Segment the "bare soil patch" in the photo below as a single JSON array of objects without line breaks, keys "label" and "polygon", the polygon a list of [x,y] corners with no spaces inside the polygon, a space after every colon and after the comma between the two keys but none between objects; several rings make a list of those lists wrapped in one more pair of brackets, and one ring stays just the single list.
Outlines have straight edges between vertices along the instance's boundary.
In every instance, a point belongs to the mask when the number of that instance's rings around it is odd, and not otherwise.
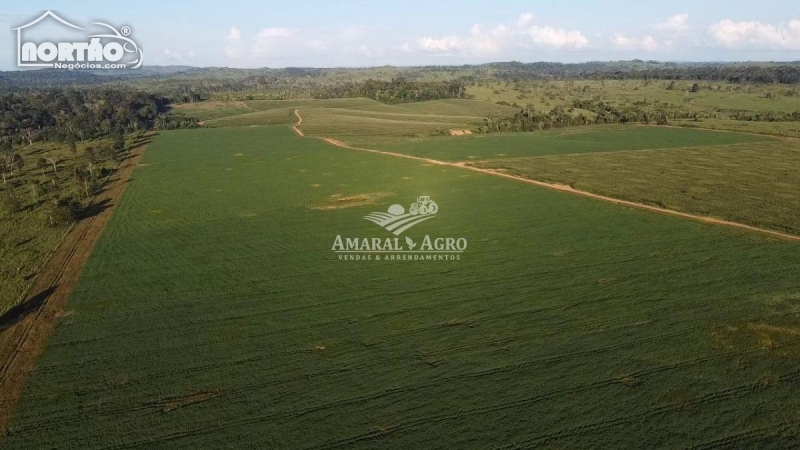
[{"label": "bare soil patch", "polygon": [[468,129],[450,129],[449,132],[451,136],[455,136],[470,135],[472,134],[472,131]]},{"label": "bare soil patch", "polygon": [[338,194],[331,195],[326,202],[312,205],[310,209],[321,210],[336,210],[362,206],[378,204],[382,199],[396,195],[390,192],[377,192],[375,193],[368,193],[349,196],[342,196]]}]

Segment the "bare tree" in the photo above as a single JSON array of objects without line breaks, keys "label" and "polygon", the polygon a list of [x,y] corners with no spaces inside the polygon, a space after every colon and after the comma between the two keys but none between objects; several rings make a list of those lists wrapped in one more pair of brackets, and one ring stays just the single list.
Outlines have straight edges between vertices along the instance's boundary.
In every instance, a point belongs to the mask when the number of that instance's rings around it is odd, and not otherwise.
[{"label": "bare tree", "polygon": [[27,128],[25,128],[22,132],[23,137],[29,142],[29,145],[32,145],[33,140],[35,139],[38,133],[36,129],[31,127]]},{"label": "bare tree", "polygon": [[57,161],[53,158],[46,155],[44,157],[47,161],[53,165],[54,173],[58,174],[57,169]]}]

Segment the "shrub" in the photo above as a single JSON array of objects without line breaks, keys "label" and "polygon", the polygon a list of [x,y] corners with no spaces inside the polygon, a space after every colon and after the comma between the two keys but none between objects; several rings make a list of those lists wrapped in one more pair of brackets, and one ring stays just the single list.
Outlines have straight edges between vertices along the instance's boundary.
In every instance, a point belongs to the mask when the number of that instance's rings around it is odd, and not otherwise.
[{"label": "shrub", "polygon": [[70,223],[76,220],[78,209],[71,201],[55,200],[56,201],[49,202],[42,210],[45,219],[50,227],[55,227]]},{"label": "shrub", "polygon": [[20,203],[13,194],[10,189],[4,190],[0,196],[0,211],[4,215],[13,213],[18,211],[22,208]]}]

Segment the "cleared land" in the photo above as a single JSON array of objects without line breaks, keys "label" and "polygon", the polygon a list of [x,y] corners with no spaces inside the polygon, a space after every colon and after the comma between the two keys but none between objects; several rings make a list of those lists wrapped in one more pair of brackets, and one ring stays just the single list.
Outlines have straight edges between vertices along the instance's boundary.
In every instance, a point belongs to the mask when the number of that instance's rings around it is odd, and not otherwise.
[{"label": "cleared land", "polygon": [[250,126],[269,125],[284,124],[292,122],[294,118],[292,112],[294,108],[290,107],[274,109],[263,111],[252,111],[239,115],[228,116],[206,121],[204,125],[208,127]]},{"label": "cleared land", "polygon": [[[773,84],[747,85],[718,82],[697,82],[699,90],[692,93],[693,81],[655,81],[633,80],[570,80],[566,81],[533,81],[513,83],[480,83],[467,89],[467,93],[476,99],[492,103],[499,102],[521,106],[531,105],[536,110],[550,110],[557,107],[571,108],[575,99],[600,99],[613,105],[629,105],[634,104],[649,105],[654,112],[665,107],[687,110],[701,113],[703,117],[698,120],[672,120],[670,124],[683,126],[800,137],[800,127],[797,122],[757,122],[731,119],[738,112],[766,112],[789,113],[800,110],[800,90],[792,86]],[[594,117],[593,113],[575,109],[590,117]]]},{"label": "cleared land", "polygon": [[796,170],[800,165],[800,143],[786,140],[773,140],[754,143],[680,148],[660,150],[501,159],[478,163],[479,167],[499,169],[509,173],[537,180],[567,184],[575,188],[617,198],[654,205],[674,210],[718,217],[755,226],[800,234],[800,173]]},{"label": "cleared land", "polygon": [[[514,114],[518,108],[471,100],[455,99],[430,101],[407,104],[389,105],[365,98],[347,99],[301,100],[271,100],[236,102],[204,102],[179,106],[176,110],[201,118],[216,115],[203,123],[208,127],[248,126],[286,124],[294,122],[293,110],[300,108],[303,112],[305,133],[314,136],[336,136],[341,137],[364,136],[425,136],[438,133],[446,133],[451,129],[471,129],[488,115],[494,113]],[[244,113],[236,107],[240,104],[245,105],[249,111]]]},{"label": "cleared land", "polygon": [[629,125],[613,126],[590,126],[552,130],[548,132],[518,133],[499,133],[484,135],[434,137],[425,139],[377,139],[370,137],[358,137],[347,141],[356,145],[441,160],[458,161],[504,157],[522,157],[599,152],[603,153],[638,150],[661,149],[773,141],[771,137],[715,131]]},{"label": "cleared land", "polygon": [[[701,446],[783,448],[796,444],[800,419],[797,360],[800,355],[800,245],[727,228],[710,226],[558,193],[479,173],[332,147],[318,140],[297,137],[286,127],[265,127],[164,132],[151,145],[69,299],[70,315],[62,319],[31,377],[5,444],[9,448],[135,446],[185,447],[202,446],[410,448],[419,447],[611,447]],[[439,217],[416,227],[411,235],[465,236],[471,244],[460,262],[340,262],[329,249],[336,234],[384,238],[387,232],[362,219],[364,214],[425,194],[440,203]],[[378,199],[371,203],[336,204],[341,197]]]},{"label": "cleared land", "polygon": [[[656,81],[634,80],[571,80],[567,81],[535,81],[515,83],[486,83],[468,88],[466,93],[473,95],[475,99],[492,103],[500,101],[522,105],[531,104],[537,109],[544,110],[559,106],[570,107],[572,99],[576,97],[589,98],[594,97],[615,103],[649,102],[653,100],[674,105],[687,105],[690,101],[694,110],[719,114],[723,116],[732,111],[768,111],[791,112],[800,110],[800,91],[790,86],[773,84],[753,85],[685,80],[672,82],[664,80]],[[699,92],[690,92],[691,87],[696,83],[700,86]]]}]

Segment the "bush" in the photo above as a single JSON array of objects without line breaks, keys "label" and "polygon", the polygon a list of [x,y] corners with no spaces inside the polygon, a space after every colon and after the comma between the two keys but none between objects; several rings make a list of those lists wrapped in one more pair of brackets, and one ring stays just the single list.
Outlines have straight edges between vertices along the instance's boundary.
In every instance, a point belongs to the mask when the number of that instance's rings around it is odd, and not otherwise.
[{"label": "bush", "polygon": [[21,208],[21,204],[12,193],[9,189],[5,189],[0,196],[0,211],[4,215],[13,213],[19,211]]},{"label": "bush", "polygon": [[77,217],[78,209],[71,201],[62,201],[50,201],[42,210],[45,219],[50,227],[54,227],[64,225],[75,221]]}]

